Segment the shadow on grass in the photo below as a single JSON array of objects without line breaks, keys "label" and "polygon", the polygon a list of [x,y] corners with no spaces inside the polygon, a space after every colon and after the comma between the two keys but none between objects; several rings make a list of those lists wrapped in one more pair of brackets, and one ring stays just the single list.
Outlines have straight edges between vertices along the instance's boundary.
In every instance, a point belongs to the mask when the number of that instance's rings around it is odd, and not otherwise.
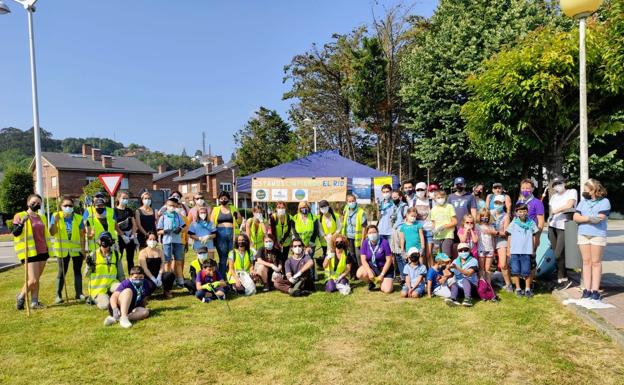
[{"label": "shadow on grass", "polygon": [[185,310],[189,308],[188,306],[175,306],[171,307],[165,307],[159,308],[153,309],[155,308],[150,308],[150,318],[153,317],[157,317],[162,313],[164,313],[172,311],[180,311]]}]

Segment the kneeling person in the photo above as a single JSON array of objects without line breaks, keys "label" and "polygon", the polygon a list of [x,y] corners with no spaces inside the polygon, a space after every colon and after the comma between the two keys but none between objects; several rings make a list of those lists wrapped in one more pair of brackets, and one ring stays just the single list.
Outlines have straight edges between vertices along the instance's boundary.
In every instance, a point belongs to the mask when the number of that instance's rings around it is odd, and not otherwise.
[{"label": "kneeling person", "polygon": [[196,276],[195,281],[196,288],[195,297],[205,303],[207,303],[215,299],[225,300],[225,292],[227,285],[216,269],[217,265],[214,260],[206,260],[201,264],[202,268]]},{"label": "kneeling person", "polygon": [[144,279],[145,275],[142,267],[138,266],[133,266],[130,271],[130,278],[123,281],[117,287],[111,296],[108,308],[110,314],[104,321],[104,326],[109,326],[119,322],[121,327],[126,328],[132,327],[131,321],[136,321],[144,319],[149,316],[149,311],[146,307],[146,301],[149,296],[155,290],[156,286],[149,280]]}]

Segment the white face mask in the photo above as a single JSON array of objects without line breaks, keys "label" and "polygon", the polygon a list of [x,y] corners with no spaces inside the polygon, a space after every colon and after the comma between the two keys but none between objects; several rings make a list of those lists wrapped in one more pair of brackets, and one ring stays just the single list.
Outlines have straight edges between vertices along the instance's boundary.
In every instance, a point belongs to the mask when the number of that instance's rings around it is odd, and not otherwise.
[{"label": "white face mask", "polygon": [[303,251],[303,248],[300,246],[296,246],[292,248],[294,254],[297,255],[301,255]]},{"label": "white face mask", "polygon": [[198,254],[198,259],[201,261],[206,261],[208,259],[208,255],[206,254]]},{"label": "white face mask", "polygon": [[329,207],[321,207],[320,209],[321,213],[325,214],[328,213],[329,209]]},{"label": "white face mask", "polygon": [[254,213],[254,218],[259,221],[262,221],[263,217],[264,216],[260,213],[256,213],[255,215]]},{"label": "white face mask", "polygon": [[565,185],[561,184],[558,184],[554,186],[554,189],[556,192],[561,194],[562,193],[565,191]]},{"label": "white face mask", "polygon": [[62,208],[64,215],[68,216],[73,213],[73,207],[64,207]]},{"label": "white face mask", "polygon": [[142,201],[145,206],[151,206],[151,199],[143,199],[143,201]]},{"label": "white face mask", "polygon": [[146,242],[148,247],[153,248],[155,248],[158,244],[159,243],[155,240],[147,240]]},{"label": "white face mask", "polygon": [[416,192],[416,194],[419,199],[423,199],[425,197],[426,193],[425,191],[420,191]]},{"label": "white face mask", "polygon": [[282,208],[278,208],[277,211],[277,215],[280,216],[284,216],[286,212],[286,210]]},{"label": "white face mask", "polygon": [[203,206],[205,202],[205,200],[203,199],[198,199],[196,202],[198,206]]},{"label": "white face mask", "polygon": [[437,204],[441,206],[445,204],[446,200],[445,198],[437,198],[436,201]]},{"label": "white face mask", "polygon": [[200,212],[199,217],[201,220],[206,220],[207,216],[206,213],[201,213]]},{"label": "white face mask", "polygon": [[383,199],[387,200],[390,199],[391,194],[389,193],[382,193],[382,195]]}]

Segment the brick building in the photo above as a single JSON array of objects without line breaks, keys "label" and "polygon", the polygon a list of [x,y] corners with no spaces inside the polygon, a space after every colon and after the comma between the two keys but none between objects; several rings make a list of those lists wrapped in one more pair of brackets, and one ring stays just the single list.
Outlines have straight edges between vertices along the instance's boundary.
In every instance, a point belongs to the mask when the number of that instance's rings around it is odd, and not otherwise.
[{"label": "brick building", "polygon": [[180,169],[172,170],[166,170],[165,166],[162,165],[158,167],[158,173],[153,174],[152,185],[152,190],[161,190],[171,192],[179,189],[178,181],[174,181],[175,178],[180,177],[184,175],[184,171]]},{"label": "brick building", "polygon": [[181,176],[176,177],[172,180],[178,183],[178,189],[183,195],[183,200],[187,202],[192,201],[193,194],[202,193],[207,201],[216,202],[218,195],[220,191],[227,191],[231,193],[233,190],[233,183],[238,171],[238,167],[232,162],[224,163],[221,156],[205,157],[203,166],[188,172]]},{"label": "brick building", "polygon": [[[73,154],[49,152],[42,152],[44,196],[52,198],[63,196],[78,197],[82,194],[82,188],[92,181],[98,178],[99,174],[117,173],[125,175],[120,185],[120,189],[129,191],[131,197],[138,197],[142,190],[152,187],[155,170],[136,158],[102,155],[99,149],[93,148],[89,145],[83,143],[82,154]],[[35,179],[36,175],[34,160],[29,167]]]}]

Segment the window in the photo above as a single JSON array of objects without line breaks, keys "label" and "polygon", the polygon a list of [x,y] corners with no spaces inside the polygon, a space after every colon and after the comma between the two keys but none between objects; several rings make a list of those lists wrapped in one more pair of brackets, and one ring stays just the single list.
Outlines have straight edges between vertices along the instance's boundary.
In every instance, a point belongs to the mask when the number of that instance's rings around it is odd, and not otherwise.
[{"label": "window", "polygon": [[87,177],[85,178],[86,182],[86,186],[87,185],[94,181],[98,179],[97,177]]},{"label": "window", "polygon": [[232,184],[230,183],[220,183],[219,186],[219,191],[223,191],[230,192],[232,191]]},{"label": "window", "polygon": [[192,184],[191,187],[191,192],[193,193],[197,193],[198,191],[198,184]]},{"label": "window", "polygon": [[188,185],[186,184],[182,185],[180,185],[181,191],[183,194],[188,193]]},{"label": "window", "polygon": [[129,189],[129,185],[128,178],[122,178],[119,188],[121,190],[127,190]]},{"label": "window", "polygon": [[51,179],[51,186],[52,188],[56,188],[57,186],[57,176],[52,176]]}]

